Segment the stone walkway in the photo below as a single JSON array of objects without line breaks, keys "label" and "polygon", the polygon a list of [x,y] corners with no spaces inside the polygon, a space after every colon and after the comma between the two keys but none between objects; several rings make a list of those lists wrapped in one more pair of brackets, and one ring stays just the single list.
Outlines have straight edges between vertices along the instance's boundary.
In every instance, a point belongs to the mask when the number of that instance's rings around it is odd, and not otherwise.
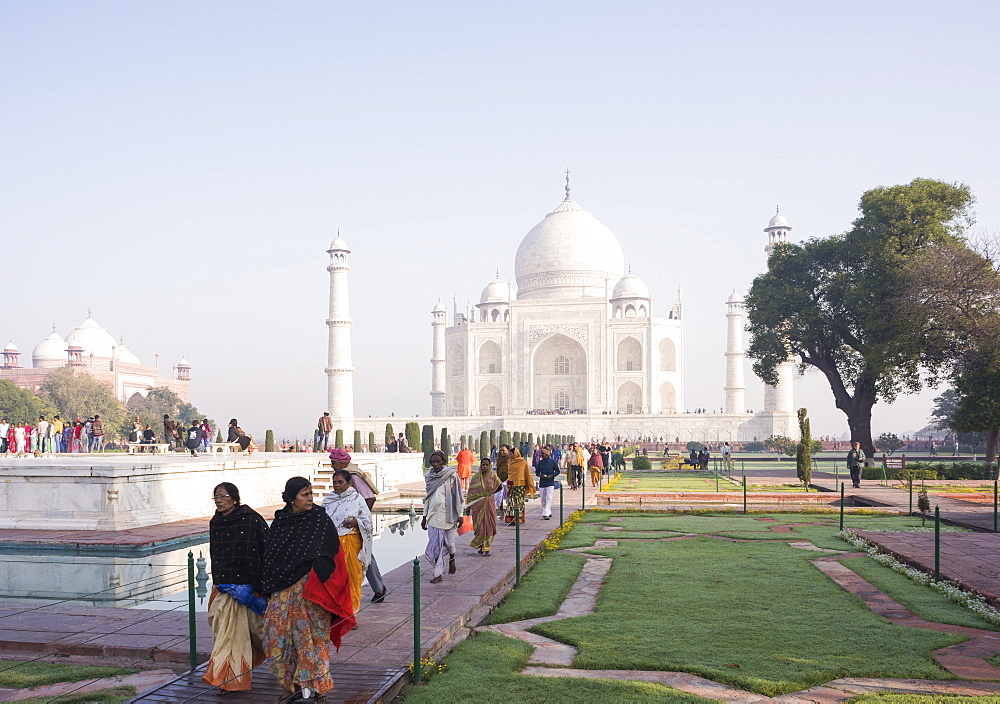
[{"label": "stone walkway", "polygon": [[[810,560],[817,568],[844,589],[858,596],[871,610],[895,624],[908,627],[924,628],[966,636],[970,639],[960,644],[933,651],[932,655],[939,664],[957,677],[959,681],[896,680],[877,678],[844,678],[802,691],[773,698],[753,693],[684,672],[617,670],[585,670],[571,667],[577,652],[576,648],[530,632],[538,624],[587,615],[593,612],[600,588],[613,560],[587,551],[597,548],[617,547],[619,540],[600,539],[590,548],[571,548],[566,550],[588,558],[568,596],[554,615],[477,628],[478,632],[491,632],[521,640],[531,645],[534,649],[521,675],[544,677],[567,677],[643,681],[666,685],[687,693],[715,700],[747,702],[841,702],[863,693],[890,691],[915,694],[936,695],[985,696],[1000,694],[1000,683],[982,680],[1000,680],[1000,670],[986,660],[1000,652],[1000,632],[929,622],[918,617],[839,562],[844,557],[863,555],[819,548],[807,541],[788,541],[792,547],[828,554]],[[689,539],[697,536],[678,536],[667,540]]]}]

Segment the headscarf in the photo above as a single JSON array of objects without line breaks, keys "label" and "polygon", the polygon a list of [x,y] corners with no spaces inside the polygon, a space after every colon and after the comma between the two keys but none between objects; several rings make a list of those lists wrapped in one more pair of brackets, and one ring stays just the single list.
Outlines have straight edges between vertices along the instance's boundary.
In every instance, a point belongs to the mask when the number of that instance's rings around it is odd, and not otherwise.
[{"label": "headscarf", "polygon": [[210,554],[212,566],[212,580],[217,585],[249,585],[257,592],[261,591],[262,573],[262,562],[265,549],[268,526],[266,521],[255,511],[246,505],[238,504],[227,516],[217,511],[210,521]]},{"label": "headscarf", "polygon": [[438,471],[432,470],[425,475],[426,494],[424,499],[425,511],[431,497],[445,482],[449,477],[455,480],[448,485],[448,492],[445,497],[445,506],[446,510],[445,519],[447,523],[457,524],[461,519],[464,500],[455,468],[444,466]]},{"label": "headscarf", "polygon": [[282,497],[286,502],[286,506],[276,512],[266,541],[263,565],[262,593],[269,595],[294,585],[313,568],[322,582],[326,582],[334,572],[334,558],[340,551],[339,538],[335,527],[323,508],[314,504],[308,510],[293,514],[291,503],[300,490],[311,484],[306,478],[294,477],[287,481]]},{"label": "headscarf", "polygon": [[[373,494],[377,495],[379,491],[372,480],[367,473],[354,464],[350,464],[344,469],[354,476],[359,478],[366,483]],[[328,454],[332,463],[340,463],[345,462],[350,463],[352,459],[351,455],[345,450],[341,448],[335,448]]]},{"label": "headscarf", "polygon": [[336,527],[338,535],[346,535],[355,529],[343,525],[348,518],[353,517],[357,519],[357,529],[362,539],[362,547],[357,557],[366,571],[370,562],[373,533],[372,517],[367,505],[358,492],[353,487],[349,487],[341,494],[332,491],[323,499],[322,506]]}]

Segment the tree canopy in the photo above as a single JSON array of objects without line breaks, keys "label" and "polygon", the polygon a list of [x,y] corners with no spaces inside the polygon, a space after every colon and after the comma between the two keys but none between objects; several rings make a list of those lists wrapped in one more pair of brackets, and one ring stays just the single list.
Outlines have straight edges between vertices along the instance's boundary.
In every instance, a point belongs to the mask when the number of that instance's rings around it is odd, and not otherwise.
[{"label": "tree canopy", "polygon": [[99,413],[108,435],[122,434],[127,409],[116,397],[110,386],[97,380],[84,370],[78,371],[72,367],[62,367],[53,370],[41,385],[41,399],[55,408],[64,420],[84,419]]},{"label": "tree canopy", "polygon": [[50,419],[57,412],[54,407],[44,399],[28,391],[17,386],[11,380],[0,380],[0,417],[5,418],[12,423],[21,422],[29,422],[33,425],[42,414]]},{"label": "tree canopy", "polygon": [[755,279],[746,300],[751,340],[747,355],[754,360],[753,370],[769,384],[777,383],[776,366],[791,356],[804,368],[813,367],[825,375],[838,408],[846,414],[852,440],[858,440],[869,456],[875,454],[871,434],[871,409],[878,400],[891,401],[901,394],[921,389],[929,351],[939,334],[932,316],[921,316],[901,293],[909,284],[907,263],[927,248],[949,244],[961,245],[971,221],[972,194],[967,186],[917,178],[909,184],[875,188],[863,194],[859,204],[860,215],[845,234],[807,240],[799,244],[778,244],[768,261],[768,271]]},{"label": "tree canopy", "polygon": [[[150,425],[159,436],[162,429],[162,419],[165,414],[170,416],[174,420],[186,425],[205,418],[193,404],[182,401],[176,393],[166,387],[154,387],[147,390],[146,396],[136,393],[127,402],[127,411],[134,416],[138,416],[141,423]],[[210,418],[210,424],[212,428],[217,428],[216,423]],[[127,423],[131,428],[131,420]]]}]

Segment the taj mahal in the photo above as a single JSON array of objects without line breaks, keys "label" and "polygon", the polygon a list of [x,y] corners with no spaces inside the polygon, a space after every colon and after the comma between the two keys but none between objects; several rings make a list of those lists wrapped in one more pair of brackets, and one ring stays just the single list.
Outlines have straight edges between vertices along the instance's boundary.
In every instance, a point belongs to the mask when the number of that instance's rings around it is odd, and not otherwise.
[{"label": "taj mahal", "polygon": [[[348,285],[350,249],[339,233],[329,249],[330,290],[328,364],[328,406],[334,424],[349,439],[355,429],[381,437],[388,421],[398,431],[409,420],[448,429],[451,438],[502,429],[573,435],[578,438],[652,437],[707,442],[762,440],[772,435],[798,436],[792,393],[793,363],[779,365],[777,385],[764,387],[764,409],[752,414],[745,408],[744,301],[734,292],[725,303],[726,345],[725,405],[722,413],[687,413],[685,404],[703,405],[684,396],[684,308],[680,289],[670,307],[652,300],[647,284],[627,267],[622,247],[613,232],[572,198],[568,173],[564,199],[522,238],[515,254],[515,284],[497,278],[485,286],[477,304],[449,309],[439,300],[431,312],[430,417],[355,418]],[[781,214],[774,215],[766,228],[766,252],[787,239],[791,227]]]}]

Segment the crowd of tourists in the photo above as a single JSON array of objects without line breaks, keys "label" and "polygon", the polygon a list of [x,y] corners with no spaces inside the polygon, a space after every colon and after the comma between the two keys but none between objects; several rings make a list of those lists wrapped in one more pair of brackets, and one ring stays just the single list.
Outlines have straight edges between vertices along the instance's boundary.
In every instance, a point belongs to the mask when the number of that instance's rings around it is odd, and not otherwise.
[{"label": "crowd of tourists", "polygon": [[0,452],[23,457],[29,454],[100,452],[104,450],[105,432],[104,425],[98,413],[85,419],[78,418],[72,421],[63,421],[58,414],[48,420],[42,415],[35,424],[21,422],[11,423],[6,419],[0,420]]},{"label": "crowd of tourists", "polygon": [[[370,477],[353,463],[347,450],[336,448],[329,453],[333,471],[332,490],[318,502],[309,479],[294,476],[286,482],[281,498],[284,504],[270,523],[241,501],[238,487],[226,481],[215,487],[212,498],[217,511],[209,523],[213,586],[207,615],[213,636],[213,651],[202,679],[220,694],[251,689],[251,670],[266,660],[285,693],[280,702],[321,701],[334,686],[330,665],[330,644],[338,651],[344,634],[356,627],[361,610],[362,583],[366,578],[373,592],[371,603],[382,604],[388,593],[372,550],[374,527],[371,510],[379,493]],[[525,522],[526,500],[540,497],[543,520],[551,520],[552,495],[562,471],[562,458],[571,455],[576,463],[579,445],[516,447],[504,444],[494,450],[495,460],[483,457],[473,472],[474,455],[465,447],[456,456],[458,468],[449,466],[444,452],[434,451],[429,457],[430,470],[426,474],[421,527],[428,532],[424,556],[431,564],[433,585],[457,572],[456,547],[458,535],[470,530],[474,533],[470,546],[488,558],[501,516],[508,526]],[[601,458],[602,444],[593,443],[590,456]]]}]

